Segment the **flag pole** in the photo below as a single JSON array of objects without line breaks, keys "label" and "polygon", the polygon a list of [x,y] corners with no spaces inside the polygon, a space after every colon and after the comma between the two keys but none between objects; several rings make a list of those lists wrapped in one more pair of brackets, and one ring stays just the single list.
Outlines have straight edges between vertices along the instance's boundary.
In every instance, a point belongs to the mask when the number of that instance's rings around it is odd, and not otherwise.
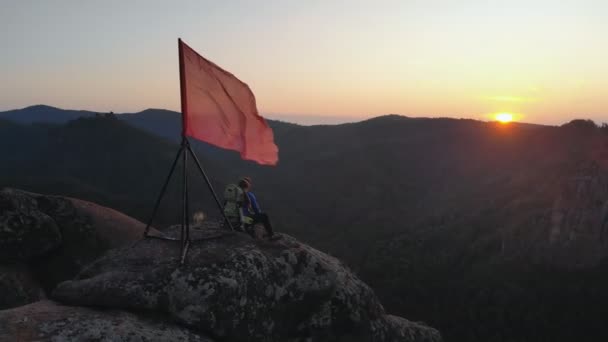
[{"label": "flag pole", "polygon": [[[186,134],[187,122],[185,116],[186,105],[185,86],[183,55],[181,47],[181,39],[178,39],[179,68],[180,76],[180,91],[182,115],[182,127],[180,147],[174,160],[169,173],[163,185],[155,203],[153,211],[144,231],[144,238],[156,238],[164,240],[178,240],[177,238],[168,237],[163,234],[162,236],[150,235],[149,231],[160,206],[160,204],[180,158],[182,156],[182,212],[181,227],[179,240],[181,245],[180,256],[180,264],[183,264],[190,244],[189,204],[187,171],[188,167],[188,151],[190,151],[189,144]],[[197,165],[199,164],[197,159]]]},{"label": "flag pole", "polygon": [[181,148],[184,152],[183,155],[182,190],[182,219],[180,239],[181,244],[180,257],[180,264],[183,264],[185,259],[190,242],[189,233],[190,228],[189,223],[189,207],[188,184],[188,174],[187,170],[188,160],[188,153],[185,151],[187,143],[187,140],[183,139]]},{"label": "flag pole", "polygon": [[180,260],[180,264],[183,264],[185,259],[190,242],[189,233],[190,228],[189,224],[188,191],[187,166],[188,161],[186,147],[188,146],[188,142],[186,134],[187,128],[186,112],[187,110],[187,98],[185,90],[186,88],[184,72],[184,59],[181,38],[178,38],[178,51],[180,83],[180,93],[182,120],[182,129],[181,136],[182,140],[181,144],[181,148],[184,152],[183,157],[183,168],[182,199],[183,213],[180,239],[181,243]]},{"label": "flag pole", "polygon": [[188,123],[186,119],[187,103],[187,98],[185,90],[186,88],[185,78],[183,49],[181,48],[182,42],[181,38],[178,38],[179,61],[180,77],[180,92],[182,116],[182,141],[185,141],[185,146],[183,147],[189,151],[204,179],[215,200],[217,206],[224,219],[225,222],[232,232],[234,228],[226,216],[223,210],[223,206],[220,202],[218,197],[211,183],[207,174],[188,141],[186,134],[188,126]]},{"label": "flag pole", "polygon": [[233,226],[224,213],[223,208],[207,174],[192,148],[187,138],[188,127],[187,114],[187,102],[184,58],[181,38],[178,38],[179,69],[180,77],[180,94],[182,118],[182,144],[181,148],[184,154],[183,157],[183,214],[181,234],[180,240],[182,244],[181,253],[181,258],[180,263],[183,264],[185,260],[191,240],[190,239],[189,208],[187,168],[187,164],[188,160],[187,155],[189,151],[196,165],[203,176],[208,188],[213,196],[217,206],[224,219],[231,231],[234,231]]},{"label": "flag pole", "polygon": [[188,126],[188,123],[186,119],[187,103],[186,89],[185,72],[184,61],[183,50],[181,46],[183,43],[181,39],[182,38],[178,38],[178,48],[179,64],[180,86],[180,99],[181,103],[182,123],[182,131],[181,133],[182,141],[187,139],[186,134]]},{"label": "flag pole", "polygon": [[[179,70],[180,76],[180,93],[182,120],[181,142],[180,147],[174,160],[172,166],[154,206],[153,212],[148,222],[144,231],[144,238],[155,238],[165,240],[179,240],[181,244],[180,257],[180,264],[184,264],[191,242],[190,235],[190,217],[188,182],[188,154],[190,154],[206,183],[213,196],[216,203],[224,219],[231,231],[235,230],[223,211],[223,207],[201,163],[197,157],[188,140],[187,135],[188,130],[186,84],[184,69],[184,58],[182,46],[183,42],[178,37]],[[154,235],[149,235],[149,230],[160,206],[161,201],[165,193],[171,178],[179,161],[181,156],[182,162],[182,211],[181,230],[179,239],[171,237]]]}]

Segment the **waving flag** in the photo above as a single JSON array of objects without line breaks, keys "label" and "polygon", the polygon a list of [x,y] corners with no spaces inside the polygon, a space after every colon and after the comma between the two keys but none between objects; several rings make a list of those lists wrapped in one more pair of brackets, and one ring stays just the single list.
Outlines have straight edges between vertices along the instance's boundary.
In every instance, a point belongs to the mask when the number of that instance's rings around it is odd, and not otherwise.
[{"label": "waving flag", "polygon": [[181,96],[183,119],[183,134],[222,148],[239,151],[243,159],[251,160],[264,165],[276,165],[278,161],[278,149],[275,143],[272,130],[258,112],[254,95],[248,86],[233,75],[203,57],[179,39],[179,49]]}]

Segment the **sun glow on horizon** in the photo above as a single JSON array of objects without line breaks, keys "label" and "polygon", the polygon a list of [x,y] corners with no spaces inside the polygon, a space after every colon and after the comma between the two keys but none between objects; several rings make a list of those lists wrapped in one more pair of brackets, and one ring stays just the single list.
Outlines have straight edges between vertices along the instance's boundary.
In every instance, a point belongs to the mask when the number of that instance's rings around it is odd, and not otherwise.
[{"label": "sun glow on horizon", "polygon": [[496,113],[494,116],[495,120],[499,122],[504,124],[512,122],[514,118],[514,115],[510,113],[504,112],[500,112],[502,113]]}]

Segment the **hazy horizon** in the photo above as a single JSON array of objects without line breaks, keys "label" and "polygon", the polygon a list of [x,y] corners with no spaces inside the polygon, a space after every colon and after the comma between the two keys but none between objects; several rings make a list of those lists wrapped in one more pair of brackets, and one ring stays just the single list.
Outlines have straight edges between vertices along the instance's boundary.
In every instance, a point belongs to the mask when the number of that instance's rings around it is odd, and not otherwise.
[{"label": "hazy horizon", "polygon": [[[366,116],[356,117],[354,116],[318,115],[298,114],[288,113],[259,113],[267,119],[306,126],[325,125],[336,125],[348,123],[354,123],[385,116],[395,115],[415,119],[433,119],[448,118],[457,120],[460,119],[469,119],[487,122],[492,122],[497,120],[494,118],[470,118],[450,116],[414,116],[401,113],[387,113],[371,116]],[[88,109],[74,108],[58,107],[45,104],[33,104],[20,108],[4,109],[0,108],[0,114],[9,111],[16,111],[38,106],[49,107],[66,111],[84,111],[103,114],[112,112],[117,115],[128,114],[136,114],[148,110],[172,111],[180,115],[180,110],[175,110],[164,108],[145,108],[141,110],[120,112],[112,111],[101,111]],[[514,121],[515,123],[543,125],[548,126],[559,126],[576,119],[589,119],[584,117],[572,117],[563,122],[555,124],[550,124],[527,122],[526,120]],[[604,123],[603,121],[595,121],[596,124],[600,125]]]},{"label": "hazy horizon", "polygon": [[552,2],[547,0],[502,2],[474,0],[459,2],[435,1],[325,1],[297,2],[271,1],[260,3],[241,1],[222,3],[207,1],[185,1],[175,4],[158,1],[138,2],[107,1],[94,3],[74,1],[32,2],[5,0],[0,18],[5,28],[0,34],[3,52],[0,56],[0,110],[16,109],[39,103],[60,107],[106,112],[136,112],[151,107],[179,111],[177,38],[181,37],[191,46],[250,85],[256,96],[259,110],[268,116],[296,117],[304,122],[320,120],[324,123],[358,120],[393,113],[416,117],[449,117],[488,120],[494,112],[511,112],[519,121],[546,124],[560,124],[575,118],[588,118],[600,123],[608,119],[608,100],[604,98],[608,83],[608,45],[606,40],[608,3],[592,0]]}]

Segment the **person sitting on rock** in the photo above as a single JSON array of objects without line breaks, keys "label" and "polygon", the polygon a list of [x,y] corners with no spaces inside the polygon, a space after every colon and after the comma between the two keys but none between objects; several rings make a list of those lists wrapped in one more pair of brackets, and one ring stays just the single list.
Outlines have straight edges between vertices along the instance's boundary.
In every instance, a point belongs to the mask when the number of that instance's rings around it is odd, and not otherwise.
[{"label": "person sitting on rock", "polygon": [[238,186],[243,190],[245,194],[243,204],[243,210],[244,220],[249,224],[254,225],[258,223],[262,223],[265,229],[266,233],[265,237],[270,238],[274,238],[276,237],[273,230],[270,220],[267,214],[261,211],[259,204],[255,195],[251,192],[252,182],[250,177],[244,177],[239,180]]}]

